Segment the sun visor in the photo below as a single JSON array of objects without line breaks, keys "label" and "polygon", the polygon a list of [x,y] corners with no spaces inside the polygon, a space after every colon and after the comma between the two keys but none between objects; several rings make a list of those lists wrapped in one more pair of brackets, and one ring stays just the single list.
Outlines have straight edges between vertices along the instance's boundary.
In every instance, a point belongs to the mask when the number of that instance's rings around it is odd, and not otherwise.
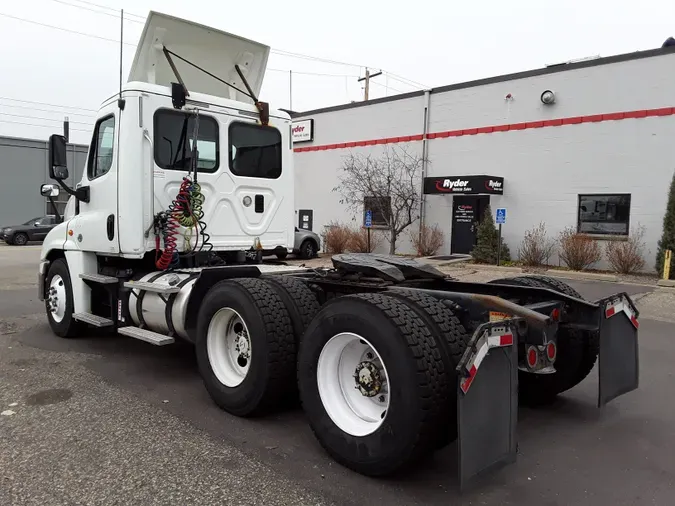
[{"label": "sun visor", "polygon": [[[128,81],[138,81],[170,87],[172,82],[178,82],[172,69],[163,52],[163,47],[242,90],[247,90],[235,68],[237,64],[257,97],[261,89],[270,49],[268,46],[218,30],[182,19],[151,11],[147,19],[131,68]],[[250,103],[250,98],[174,56],[173,61],[189,92],[197,92]]]}]

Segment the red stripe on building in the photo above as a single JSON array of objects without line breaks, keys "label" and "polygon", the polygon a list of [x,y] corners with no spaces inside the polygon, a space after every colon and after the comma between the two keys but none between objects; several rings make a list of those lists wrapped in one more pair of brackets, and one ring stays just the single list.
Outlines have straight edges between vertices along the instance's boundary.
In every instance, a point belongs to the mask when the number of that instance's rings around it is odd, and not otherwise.
[{"label": "red stripe on building", "polygon": [[[630,111],[563,118],[548,120],[499,125],[439,132],[427,133],[427,139],[433,139],[455,137],[467,135],[488,134],[499,132],[505,132],[513,130],[523,130],[548,127],[573,125],[582,123],[612,121],[627,119],[636,119],[648,117],[675,115],[675,106],[655,109]],[[423,134],[416,135],[393,137],[361,141],[355,141],[336,144],[309,146],[294,148],[294,152],[298,153],[312,151],[340,149],[353,147],[416,141],[423,141]]]}]

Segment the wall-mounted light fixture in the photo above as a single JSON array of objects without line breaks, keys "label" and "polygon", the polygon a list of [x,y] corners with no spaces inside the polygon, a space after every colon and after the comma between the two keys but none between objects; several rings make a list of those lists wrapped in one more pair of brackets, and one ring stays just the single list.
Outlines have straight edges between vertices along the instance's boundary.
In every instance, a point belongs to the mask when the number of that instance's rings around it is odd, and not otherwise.
[{"label": "wall-mounted light fixture", "polygon": [[546,90],[541,94],[540,98],[541,102],[546,105],[550,105],[554,103],[555,103],[555,93],[551,90]]}]

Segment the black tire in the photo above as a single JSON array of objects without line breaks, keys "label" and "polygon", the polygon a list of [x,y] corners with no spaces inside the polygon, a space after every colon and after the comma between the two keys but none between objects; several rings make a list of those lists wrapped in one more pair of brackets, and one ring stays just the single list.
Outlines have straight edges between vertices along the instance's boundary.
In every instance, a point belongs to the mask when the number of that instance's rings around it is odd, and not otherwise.
[{"label": "black tire", "polygon": [[289,314],[293,328],[296,345],[298,349],[304,333],[308,326],[319,311],[320,306],[316,296],[305,282],[288,276],[280,275],[272,275],[263,278],[281,298]]},{"label": "black tire", "polygon": [[[223,409],[237,416],[257,416],[280,406],[295,387],[296,348],[290,316],[282,300],[269,284],[260,279],[242,278],[222,281],[213,286],[203,299],[199,312],[197,332],[195,345],[198,367],[206,388],[215,403]],[[251,345],[251,361],[248,372],[242,382],[234,387],[228,387],[217,379],[211,366],[207,349],[207,338],[209,325],[216,311],[228,306],[238,312],[248,328]]]},{"label": "black tire", "polygon": [[12,244],[19,246],[22,246],[27,244],[28,240],[28,236],[24,233],[16,233],[13,237]]},{"label": "black tire", "polygon": [[418,315],[430,330],[435,339],[443,360],[446,373],[449,400],[444,411],[445,420],[443,423],[448,429],[441,432],[437,448],[443,447],[455,440],[457,436],[457,401],[456,397],[457,389],[457,379],[456,368],[463,354],[470,339],[464,327],[451,309],[436,298],[423,293],[400,290],[392,290],[387,294],[400,299]]},{"label": "black tire", "polygon": [[[575,386],[586,377],[592,368],[597,356],[597,338],[593,337],[593,333],[560,328],[557,335],[557,357],[554,365],[556,372],[552,374],[535,374],[519,370],[519,398],[522,403],[531,406],[546,405],[554,401],[557,395]],[[572,296],[581,298],[579,294],[570,287],[557,280],[553,283],[548,282],[551,278],[544,276],[521,276],[491,281],[495,283],[553,289]],[[587,367],[592,356],[592,364]]]},{"label": "black tire", "polygon": [[301,245],[299,250],[300,252],[300,257],[303,259],[309,259],[313,258],[317,255],[318,251],[317,250],[317,246],[314,241],[310,239],[306,239]]},{"label": "black tire", "polygon": [[[408,466],[435,449],[440,431],[447,429],[443,425],[445,405],[448,401],[444,365],[434,338],[422,319],[401,300],[386,295],[370,293],[344,296],[333,299],[324,306],[307,330],[299,355],[298,374],[302,404],[312,429],[320,443],[337,462],[362,474],[376,476],[389,474]],[[326,411],[319,393],[317,377],[318,360],[325,345],[333,336],[344,332],[352,332],[369,341],[381,356],[390,378],[396,378],[393,390],[389,392],[390,400],[389,408],[383,423],[373,433],[356,437],[344,431],[336,425]]]},{"label": "black tire", "polygon": [[275,253],[276,257],[280,260],[283,260],[287,258],[288,252],[286,251],[280,252],[282,251]]},{"label": "black tire", "polygon": [[[45,308],[49,324],[54,334],[63,338],[72,338],[80,335],[84,327],[80,322],[75,321],[73,317],[74,309],[73,294],[69,270],[65,259],[57,259],[51,263],[45,282]],[[54,320],[50,307],[49,290],[52,280],[56,275],[61,277],[66,294],[65,309],[64,315],[60,322]]]},{"label": "black tire", "polygon": [[[567,384],[563,386],[562,392],[570,389],[577,385],[589,375],[596,363],[599,352],[599,332],[584,331],[569,329],[564,329],[565,338],[571,341],[571,347],[583,350],[575,373],[570,372]],[[585,300],[579,292],[561,280],[547,276],[536,275],[528,277],[546,285],[550,288],[564,294],[583,300]]]}]

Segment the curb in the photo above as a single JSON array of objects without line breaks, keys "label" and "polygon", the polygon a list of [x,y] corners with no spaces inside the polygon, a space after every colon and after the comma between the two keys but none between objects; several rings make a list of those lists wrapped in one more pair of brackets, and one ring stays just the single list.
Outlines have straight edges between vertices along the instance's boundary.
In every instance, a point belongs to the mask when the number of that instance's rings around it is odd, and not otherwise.
[{"label": "curb", "polygon": [[675,280],[668,280],[662,279],[657,281],[657,286],[662,287],[675,288]]},{"label": "curb", "polygon": [[521,273],[523,272],[522,268],[518,267],[512,267],[500,266],[484,264],[471,264],[470,267],[477,270],[492,270],[500,272]]},{"label": "curb", "polygon": [[545,274],[552,277],[556,277],[568,279],[597,281],[614,282],[620,281],[618,277],[614,275],[593,273],[580,271],[569,271],[551,270],[547,270]]}]

